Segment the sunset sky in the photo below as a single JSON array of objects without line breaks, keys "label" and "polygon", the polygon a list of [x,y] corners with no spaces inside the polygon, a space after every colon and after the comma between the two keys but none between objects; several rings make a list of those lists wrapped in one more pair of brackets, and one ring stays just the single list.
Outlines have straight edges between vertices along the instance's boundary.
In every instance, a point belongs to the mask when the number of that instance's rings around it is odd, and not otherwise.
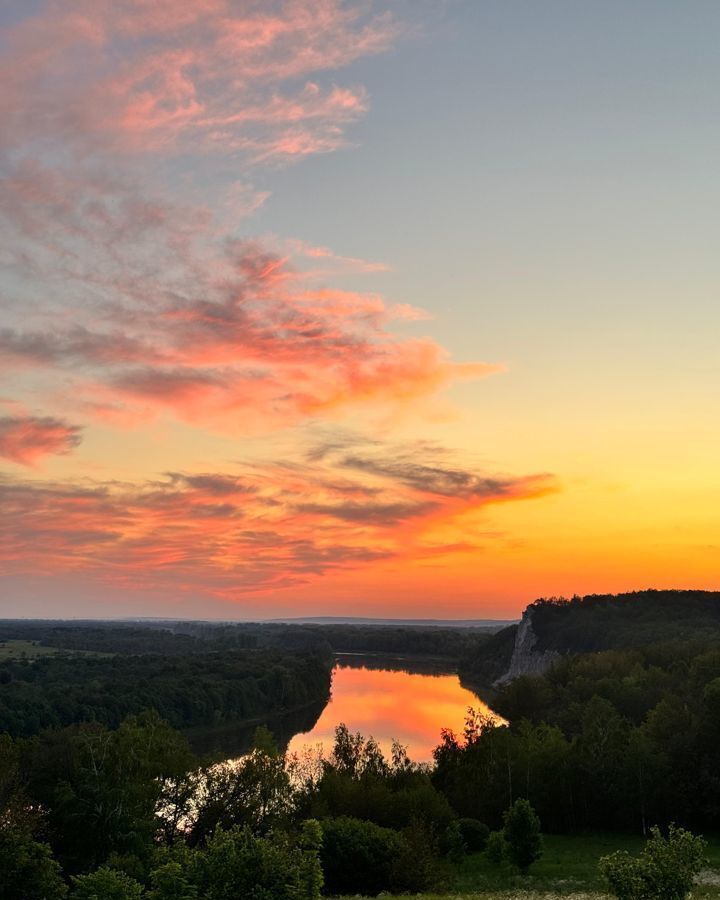
[{"label": "sunset sky", "polygon": [[0,6],[0,616],[158,616],[236,619],[296,615],[514,618],[535,597],[655,587],[720,588],[720,301],[720,178],[720,6],[715,2],[529,0],[6,0]]}]

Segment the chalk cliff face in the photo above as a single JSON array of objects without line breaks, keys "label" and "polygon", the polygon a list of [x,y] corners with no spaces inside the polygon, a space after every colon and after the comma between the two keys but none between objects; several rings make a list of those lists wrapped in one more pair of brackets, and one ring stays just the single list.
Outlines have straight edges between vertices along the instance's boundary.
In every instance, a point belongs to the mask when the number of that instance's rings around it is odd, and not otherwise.
[{"label": "chalk cliff face", "polygon": [[521,675],[539,675],[545,672],[560,655],[557,651],[538,651],[534,650],[537,640],[537,636],[533,629],[532,616],[533,611],[530,606],[523,614],[521,621],[518,626],[514,647],[508,671],[494,682],[495,686],[504,684]]}]

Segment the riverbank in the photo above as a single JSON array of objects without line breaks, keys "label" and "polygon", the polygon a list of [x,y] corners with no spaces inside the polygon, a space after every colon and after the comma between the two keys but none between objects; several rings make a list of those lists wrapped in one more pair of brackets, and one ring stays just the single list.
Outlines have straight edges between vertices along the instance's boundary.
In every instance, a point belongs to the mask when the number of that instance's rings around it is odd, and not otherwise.
[{"label": "riverbank", "polygon": [[330,693],[328,695],[298,706],[247,719],[221,723],[211,726],[199,726],[182,731],[196,754],[215,760],[220,760],[230,757],[243,755],[251,749],[255,730],[260,726],[265,726],[270,730],[279,749],[285,750],[295,734],[309,731],[314,727],[330,699]]}]

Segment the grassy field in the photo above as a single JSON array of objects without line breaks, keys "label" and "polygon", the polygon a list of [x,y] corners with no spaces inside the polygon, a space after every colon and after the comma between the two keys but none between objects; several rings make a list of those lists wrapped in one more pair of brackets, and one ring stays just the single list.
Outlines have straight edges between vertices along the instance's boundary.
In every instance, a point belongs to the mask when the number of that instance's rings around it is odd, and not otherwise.
[{"label": "grassy field", "polygon": [[[622,848],[633,854],[639,853],[645,843],[643,837],[614,834],[591,834],[578,836],[564,836],[548,835],[544,836],[544,851],[541,859],[533,865],[528,876],[520,876],[510,865],[496,866],[490,863],[483,853],[469,855],[460,863],[448,868],[447,877],[448,889],[443,893],[416,895],[424,900],[508,900],[559,900],[609,900],[598,874],[597,865],[599,858]],[[708,869],[701,874],[700,882],[693,891],[693,897],[720,900],[720,836],[706,837],[708,841]]]},{"label": "grassy field", "polygon": [[36,642],[21,640],[0,641],[0,661],[26,659],[31,661],[43,657],[59,655],[108,656],[112,654],[91,651],[75,650],[71,651],[60,648],[43,646]]},{"label": "grassy field", "polygon": [[0,661],[12,659],[36,659],[43,656],[55,655],[59,652],[57,648],[49,647],[45,647],[31,641],[19,640],[11,640],[0,643]]}]

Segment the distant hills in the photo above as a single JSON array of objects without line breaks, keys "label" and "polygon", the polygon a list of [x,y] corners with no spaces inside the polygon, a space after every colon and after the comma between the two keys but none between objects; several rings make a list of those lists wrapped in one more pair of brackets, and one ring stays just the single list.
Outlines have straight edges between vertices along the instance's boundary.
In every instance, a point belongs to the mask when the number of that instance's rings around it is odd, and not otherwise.
[{"label": "distant hills", "polygon": [[39,625],[63,624],[68,623],[76,626],[91,627],[100,625],[172,628],[179,625],[193,624],[214,627],[227,627],[247,625],[304,625],[347,625],[393,627],[475,628],[496,631],[517,623],[517,619],[414,619],[371,617],[321,616],[292,617],[265,619],[224,620],[218,619],[181,619],[166,617],[147,617],[88,618],[44,619],[12,617],[4,619],[0,617],[0,622],[13,623],[35,623]]},{"label": "distant hills", "polygon": [[472,619],[416,619],[327,616],[315,616],[313,617],[278,618],[266,621],[270,623],[284,624],[341,625],[354,625],[390,627],[429,627],[452,628],[476,628],[500,630],[518,621],[516,620]]}]

